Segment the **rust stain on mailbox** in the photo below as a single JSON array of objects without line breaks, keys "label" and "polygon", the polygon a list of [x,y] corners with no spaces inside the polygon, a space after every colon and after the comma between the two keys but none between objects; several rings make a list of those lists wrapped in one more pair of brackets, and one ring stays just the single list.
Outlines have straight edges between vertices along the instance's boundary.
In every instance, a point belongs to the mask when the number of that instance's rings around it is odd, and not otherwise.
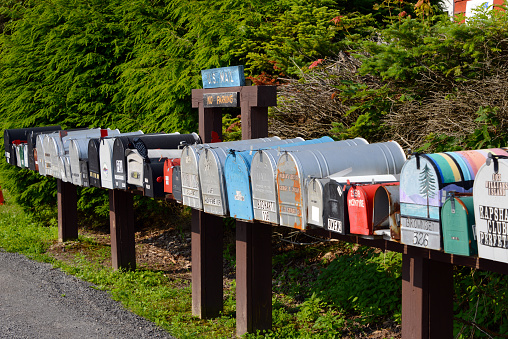
[{"label": "rust stain on mailbox", "polygon": [[301,188],[300,178],[296,164],[292,161],[290,161],[288,153],[284,153],[279,160],[279,164],[277,167],[277,179],[279,210],[281,221],[285,220],[285,225],[290,225],[295,228],[299,229],[303,229],[302,219]]}]

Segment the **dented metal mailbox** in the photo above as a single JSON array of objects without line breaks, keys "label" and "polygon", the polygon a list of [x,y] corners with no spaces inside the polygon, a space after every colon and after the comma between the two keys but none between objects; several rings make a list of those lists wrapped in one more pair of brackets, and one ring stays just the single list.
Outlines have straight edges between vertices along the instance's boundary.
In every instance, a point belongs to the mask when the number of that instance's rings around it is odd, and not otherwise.
[{"label": "dented metal mailbox", "polygon": [[405,155],[399,144],[393,141],[388,142],[341,148],[327,147],[327,143],[316,145],[316,150],[299,152],[284,152],[279,158],[277,166],[277,186],[280,220],[280,225],[304,230],[307,226],[307,183],[310,177],[325,177],[335,172],[342,172],[342,176],[352,173],[356,175],[373,174],[398,174],[405,160]]},{"label": "dented metal mailbox", "polygon": [[[252,159],[256,151],[243,151],[241,152],[234,152],[228,155],[225,162],[224,168],[226,183],[226,190],[230,216],[239,219],[247,221],[254,221],[254,215],[252,199],[251,179],[250,172]],[[322,138],[296,142],[284,145],[284,149],[300,146],[329,142],[333,142],[333,139],[329,137],[322,137]],[[270,146],[264,144],[259,146],[263,149],[275,149],[281,145]],[[273,209],[275,212],[275,205]]]},{"label": "dented metal mailbox", "polygon": [[485,161],[489,153],[508,155],[505,151],[498,149],[490,149],[488,150],[479,150],[426,154],[417,154],[406,162],[401,173],[400,187],[401,215],[401,243],[438,250],[442,249],[441,218],[441,208],[446,198],[447,192],[453,191],[459,193],[471,193],[473,182],[480,160]]},{"label": "dented metal mailbox", "polygon": [[265,138],[216,143],[206,144],[191,146],[186,146],[183,148],[180,167],[182,190],[182,201],[184,205],[197,209],[203,209],[199,176],[199,169],[198,169],[200,154],[205,150],[203,149],[212,147],[217,148],[221,147],[226,148],[232,148],[244,144],[254,144],[276,140],[281,140],[277,137],[273,137],[271,138]]},{"label": "dented metal mailbox", "polygon": [[506,263],[508,263],[508,200],[507,196],[508,188],[508,159],[504,158],[491,157],[491,159],[478,170],[474,183],[473,193],[474,199],[474,210],[476,226],[476,235],[479,257]]},{"label": "dented metal mailbox", "polygon": [[[279,224],[279,205],[277,195],[277,189],[276,174],[277,162],[281,153],[286,149],[284,146],[277,150],[261,150],[256,152],[252,158],[251,167],[251,183],[254,215],[254,219],[274,224]],[[329,143],[324,143],[334,149],[353,146],[364,145],[369,144],[364,138],[355,138],[357,139],[346,140]],[[302,152],[315,149],[317,145],[306,145],[298,146],[292,150],[288,148],[288,151],[298,152]],[[323,146],[320,143],[319,147]]]},{"label": "dented metal mailbox", "polygon": [[477,255],[477,246],[475,230],[475,221],[473,195],[465,196],[456,196],[452,191],[442,207],[441,212],[442,230],[444,251],[448,253],[468,256]]},{"label": "dented metal mailbox", "polygon": [[[203,210],[208,213],[224,216],[229,215],[229,209],[227,191],[225,180],[225,170],[224,166],[229,153],[238,153],[255,147],[266,148],[274,146],[282,146],[287,144],[291,144],[304,141],[302,138],[294,138],[267,142],[257,146],[246,144],[238,145],[233,149],[218,147],[209,148],[204,151],[203,156],[199,160],[199,164],[200,182],[202,191],[203,205]],[[248,199],[250,199],[250,192],[240,192],[237,195],[233,194],[233,199],[240,201],[245,199],[244,194],[249,194]],[[229,178],[235,180],[234,175]],[[248,179],[248,171],[245,175]]]}]

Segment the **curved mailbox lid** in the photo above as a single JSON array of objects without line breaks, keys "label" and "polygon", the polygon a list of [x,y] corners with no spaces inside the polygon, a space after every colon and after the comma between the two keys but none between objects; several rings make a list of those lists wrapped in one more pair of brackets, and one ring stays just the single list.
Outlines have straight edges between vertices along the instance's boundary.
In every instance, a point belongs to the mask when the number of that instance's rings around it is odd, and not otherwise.
[{"label": "curved mailbox lid", "polygon": [[456,196],[451,193],[442,207],[441,213],[442,227],[444,251],[448,253],[470,256],[477,254],[477,249],[476,236],[473,229],[475,222],[473,196]]},{"label": "curved mailbox lid", "polygon": [[149,163],[145,162],[143,166],[144,186],[144,195],[148,197],[155,198],[165,197],[164,188],[163,178],[164,172],[164,160],[152,158]]},{"label": "curved mailbox lid", "polygon": [[42,156],[42,159],[45,166],[43,170],[46,176],[53,176],[53,174],[51,168],[51,159],[50,148],[52,147],[56,147],[50,145],[53,141],[51,137],[50,136],[56,133],[51,133],[49,134],[45,134],[43,140],[43,148],[44,152]]},{"label": "curved mailbox lid", "polygon": [[[164,192],[169,193],[173,193],[173,170],[176,166],[180,167],[180,158],[167,158],[164,163]],[[181,188],[180,191],[181,193]]]},{"label": "curved mailbox lid", "polygon": [[88,160],[80,160],[80,164],[81,182],[81,186],[84,187],[90,187],[89,182],[89,181]]},{"label": "curved mailbox lid", "polygon": [[476,225],[476,235],[479,257],[502,262],[508,263],[508,159],[497,159],[498,170],[496,174],[494,160],[489,164],[484,164],[478,171],[475,179],[473,191],[474,201],[474,209]]},{"label": "curved mailbox lid", "polygon": [[91,187],[101,187],[100,174],[100,164],[99,155],[100,139],[96,138],[93,138],[88,140],[89,141],[88,146],[88,163],[89,179],[89,183]]},{"label": "curved mailbox lid", "polygon": [[173,197],[176,201],[181,203],[182,201],[182,188],[181,175],[180,166],[175,166],[172,171],[172,184],[173,186],[172,191]]},{"label": "curved mailbox lid", "polygon": [[325,177],[334,172],[342,171],[343,174],[352,173],[359,175],[370,174],[398,174],[405,160],[405,155],[399,144],[393,141],[389,142],[358,146],[353,148],[348,147],[339,149],[325,146],[328,144],[314,145],[323,147],[312,151],[294,152],[283,153],[279,158],[277,169],[277,190],[279,206],[280,225],[301,229],[305,229],[307,222],[307,201],[305,184],[309,176]]},{"label": "curved mailbox lid", "polygon": [[[289,145],[277,150],[260,150],[254,154],[251,163],[251,168],[250,172],[254,215],[254,219],[257,220],[275,224],[279,224],[280,220],[279,213],[279,208],[277,196],[276,169],[281,150],[285,150],[288,147],[298,147],[298,151],[311,150],[322,145],[316,145],[311,144],[307,145]],[[355,139],[345,140],[334,142],[324,142],[331,147],[345,147],[369,144],[364,138],[357,138]]]},{"label": "curved mailbox lid", "polygon": [[327,230],[345,235],[350,233],[349,222],[349,216],[347,206],[347,197],[348,191],[351,187],[350,185],[339,183],[331,178],[329,181],[324,184],[323,189],[323,227]]},{"label": "curved mailbox lid", "polygon": [[[230,215],[243,220],[250,221],[254,221],[254,216],[251,183],[251,163],[254,156],[258,150],[236,152],[228,155],[224,166],[224,170],[226,181],[226,190],[228,197],[228,203]],[[274,144],[270,143],[261,144],[254,148],[261,148],[261,150],[270,149],[281,147],[285,148],[329,142],[333,142],[333,139],[329,137],[321,137],[323,138],[308,140],[299,139],[302,141],[294,140],[295,142],[282,145],[279,142]],[[276,214],[275,202],[271,202],[271,206],[264,206]],[[262,221],[270,222],[269,216],[266,210],[261,213],[266,218]],[[264,203],[261,201],[257,200],[256,203]]]},{"label": "curved mailbox lid", "polygon": [[[207,151],[215,154],[211,161],[217,161],[213,168],[207,165],[203,166],[200,163],[205,160],[201,157],[198,164],[199,170],[203,202],[203,208],[205,212],[223,216],[228,215],[229,208],[228,204],[225,180],[225,163],[229,153],[234,152],[235,156],[234,159],[237,159],[236,154],[238,152],[245,151],[250,148],[259,147],[263,148],[273,146],[279,146],[304,141],[300,137],[292,139],[277,140],[263,143],[257,146],[251,145],[247,143],[235,145],[233,149],[226,147],[217,147],[213,146],[206,150],[205,155]],[[203,185],[203,178],[210,175],[213,179],[205,181],[213,186],[204,188]],[[218,202],[222,208],[218,208],[218,205],[210,205],[205,202],[208,201],[217,203],[217,196],[222,197],[222,201]],[[241,191],[239,195],[234,195],[233,199],[246,200]],[[208,200],[208,193],[210,190],[214,191],[218,191],[218,196],[214,193],[211,194],[210,200]],[[248,179],[248,172],[244,172],[243,177]],[[244,192],[243,194],[248,194],[250,200],[250,192]],[[244,164],[244,169],[247,167],[245,162]],[[211,184],[212,180],[216,184]],[[218,167],[221,171],[217,171]],[[240,178],[236,177],[233,180]],[[240,157],[245,159],[242,155]]]},{"label": "curved mailbox lid", "polygon": [[201,188],[199,182],[199,156],[206,147],[236,147],[236,145],[247,144],[253,144],[277,140],[281,139],[277,137],[272,137],[270,138],[263,138],[248,140],[243,140],[228,142],[217,143],[189,146],[185,146],[182,150],[182,157],[180,166],[182,187],[182,201],[184,205],[197,209],[202,209],[203,207],[201,199]]}]

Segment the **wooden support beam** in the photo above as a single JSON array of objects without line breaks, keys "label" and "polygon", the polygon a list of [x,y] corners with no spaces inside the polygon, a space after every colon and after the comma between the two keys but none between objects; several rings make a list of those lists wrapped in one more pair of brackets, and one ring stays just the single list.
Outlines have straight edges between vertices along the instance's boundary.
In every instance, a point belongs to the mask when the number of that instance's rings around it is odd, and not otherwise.
[{"label": "wooden support beam", "polygon": [[133,198],[133,193],[121,190],[115,189],[109,191],[110,219],[111,255],[112,253],[112,267],[115,269],[136,269],[135,239],[134,219]]},{"label": "wooden support beam", "polygon": [[402,338],[408,339],[453,338],[453,265],[447,263],[426,259],[413,253],[409,249],[409,253],[403,253],[402,276]]},{"label": "wooden support beam", "polygon": [[223,222],[222,218],[193,209],[192,212],[191,241],[192,263],[192,311],[193,315],[203,318],[209,318],[218,317],[223,309]]},{"label": "wooden support beam", "polygon": [[258,223],[248,223],[237,220],[236,225],[236,301],[237,335],[240,336],[248,332],[255,332],[258,330],[266,330],[270,329],[272,320],[271,287],[272,278],[271,273],[271,226],[266,224]]},{"label": "wooden support beam", "polygon": [[78,238],[77,208],[77,189],[72,183],[64,182],[60,179],[57,179],[57,191],[58,213],[58,236],[59,242],[62,242],[70,240],[74,240]]}]

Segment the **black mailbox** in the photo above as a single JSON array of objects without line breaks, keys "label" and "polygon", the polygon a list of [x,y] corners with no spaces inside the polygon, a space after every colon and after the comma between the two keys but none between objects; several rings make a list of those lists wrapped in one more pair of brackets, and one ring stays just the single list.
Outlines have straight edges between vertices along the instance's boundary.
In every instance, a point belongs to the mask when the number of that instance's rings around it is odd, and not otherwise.
[{"label": "black mailbox", "polygon": [[145,162],[143,171],[144,191],[144,195],[153,198],[165,197],[163,177],[164,173],[164,165],[165,159],[157,159],[153,158],[155,159],[150,159],[150,162]]},{"label": "black mailbox", "polygon": [[88,174],[89,185],[95,187],[101,187],[100,173],[101,173],[100,169],[99,150],[100,142],[100,138],[94,138],[89,140],[88,147],[88,170],[89,176]]},{"label": "black mailbox", "polygon": [[88,187],[90,186],[89,181],[89,175],[88,164],[88,160],[83,159],[79,161],[81,176],[82,174],[82,187]]},{"label": "black mailbox", "polygon": [[323,224],[324,228],[330,231],[346,235],[350,232],[349,227],[349,218],[347,206],[347,194],[350,186],[342,184],[340,184],[334,180],[331,180],[325,184],[323,190]]}]

